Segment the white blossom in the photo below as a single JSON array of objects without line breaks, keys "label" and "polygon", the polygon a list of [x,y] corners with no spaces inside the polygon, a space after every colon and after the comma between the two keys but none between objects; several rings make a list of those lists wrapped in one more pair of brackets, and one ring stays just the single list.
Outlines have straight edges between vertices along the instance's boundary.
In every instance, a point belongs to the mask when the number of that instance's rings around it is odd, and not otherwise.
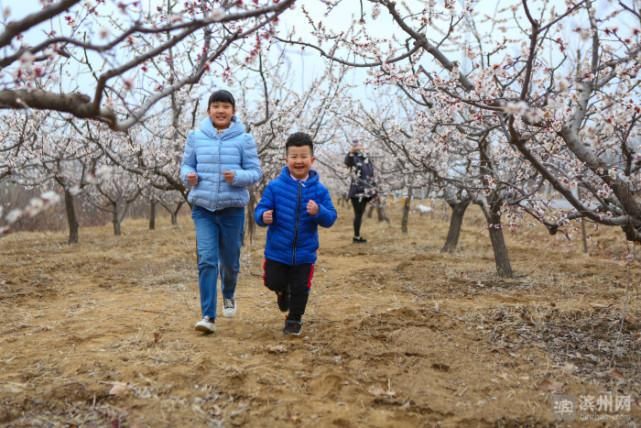
[{"label": "white blossom", "polygon": [[41,199],[36,197],[31,199],[29,204],[27,208],[25,210],[30,217],[33,217],[39,213],[44,207],[44,201]]},{"label": "white blossom", "polygon": [[557,87],[558,91],[562,92],[567,90],[569,88],[570,84],[568,80],[564,78],[557,80]]},{"label": "white blossom", "polygon": [[220,8],[214,8],[210,14],[210,18],[217,21],[221,19],[225,16],[224,9]]},{"label": "white blossom", "polygon": [[52,191],[48,191],[41,194],[40,197],[43,200],[48,204],[55,204],[59,202],[60,201],[60,197],[56,192]]},{"label": "white blossom", "polygon": [[579,33],[582,40],[587,40],[590,38],[592,34],[590,30],[588,29],[581,29]]},{"label": "white blossom", "polygon": [[106,165],[102,165],[97,168],[95,176],[96,175],[97,178],[101,178],[106,179],[110,177],[112,173],[112,168]]},{"label": "white blossom", "polygon": [[380,14],[380,3],[379,5],[378,3],[373,6],[372,13],[371,12],[372,19],[376,20],[376,19]]},{"label": "white blossom", "polygon": [[521,116],[527,112],[528,108],[528,107],[527,103],[523,101],[518,101],[520,102],[513,102],[507,103],[505,107],[504,106],[504,111],[509,114],[517,116]]},{"label": "white blossom", "polygon": [[9,224],[13,224],[14,223],[21,217],[23,213],[21,209],[15,208],[8,213],[5,219]]},{"label": "white blossom", "polygon": [[20,58],[20,62],[25,69],[31,69],[35,57],[31,52],[27,50],[22,54]]}]

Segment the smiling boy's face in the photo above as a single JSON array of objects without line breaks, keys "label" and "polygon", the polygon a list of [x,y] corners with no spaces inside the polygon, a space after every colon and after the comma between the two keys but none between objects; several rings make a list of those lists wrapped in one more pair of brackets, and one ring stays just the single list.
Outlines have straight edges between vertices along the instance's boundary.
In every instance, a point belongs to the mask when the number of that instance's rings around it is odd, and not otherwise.
[{"label": "smiling boy's face", "polygon": [[308,176],[310,170],[315,158],[313,157],[310,146],[291,146],[287,148],[286,159],[286,164],[291,175],[297,179],[303,179]]},{"label": "smiling boy's face", "polygon": [[208,113],[213,124],[215,128],[220,129],[224,129],[228,128],[230,124],[235,111],[234,110],[234,106],[230,103],[222,101],[215,101],[210,104],[208,109]]}]

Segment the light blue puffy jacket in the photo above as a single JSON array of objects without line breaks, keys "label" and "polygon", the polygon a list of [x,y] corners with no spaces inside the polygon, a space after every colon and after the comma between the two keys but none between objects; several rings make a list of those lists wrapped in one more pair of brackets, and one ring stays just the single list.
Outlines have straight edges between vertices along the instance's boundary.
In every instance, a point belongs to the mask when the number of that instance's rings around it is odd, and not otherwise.
[{"label": "light blue puffy jacket", "polygon": [[[188,199],[190,203],[212,211],[230,207],[245,207],[250,199],[246,187],[259,181],[262,175],[255,142],[252,136],[246,132],[243,124],[234,116],[230,127],[221,133],[217,132],[208,116],[200,122],[200,129],[190,132],[187,138],[180,171],[180,177],[184,184],[189,187],[186,177],[189,172],[196,172],[198,176],[198,184],[189,190]],[[233,170],[235,174],[232,184],[228,184],[224,179],[223,174],[227,170]]]}]

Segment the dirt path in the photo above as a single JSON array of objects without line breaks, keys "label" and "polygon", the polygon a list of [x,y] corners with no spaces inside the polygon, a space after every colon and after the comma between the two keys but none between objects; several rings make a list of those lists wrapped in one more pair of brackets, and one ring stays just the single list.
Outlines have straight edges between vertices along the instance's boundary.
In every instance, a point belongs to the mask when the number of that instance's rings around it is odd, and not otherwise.
[{"label": "dirt path", "polygon": [[409,426],[554,426],[553,395],[557,392],[578,400],[607,394],[631,399],[630,408],[577,410],[574,426],[598,425],[625,426],[641,417],[638,400],[641,389],[641,312],[638,298],[639,264],[614,260],[624,251],[607,235],[595,235],[594,246],[609,257],[586,257],[573,251],[580,245],[545,236],[535,227],[507,235],[516,278],[507,280],[496,277],[489,241],[478,219],[467,220],[459,253],[450,256],[439,253],[448,226],[440,216],[413,218],[407,237],[398,228],[368,220],[364,227],[369,244],[351,245],[350,215],[346,210],[335,227],[322,233],[320,254],[302,338],[285,338],[281,332],[283,319],[272,294],[262,286],[260,274],[264,236],[261,231],[254,244],[245,248],[238,294],[239,314],[232,320],[219,318],[217,334],[203,337],[191,328],[199,316],[193,234],[190,218],[182,217],[180,226],[147,231],[143,221],[126,222],[122,238],[112,237],[108,227],[81,230],[81,245],[67,247],[62,233],[19,233],[0,240],[0,366],[0,424],[7,426],[290,426],[386,427]]}]

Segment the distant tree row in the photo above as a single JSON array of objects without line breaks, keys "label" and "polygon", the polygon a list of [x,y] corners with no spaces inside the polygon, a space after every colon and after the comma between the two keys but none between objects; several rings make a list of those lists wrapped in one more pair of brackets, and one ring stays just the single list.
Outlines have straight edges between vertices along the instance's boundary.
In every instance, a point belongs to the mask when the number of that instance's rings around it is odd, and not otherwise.
[{"label": "distant tree row", "polygon": [[[492,11],[480,10],[476,3],[369,0],[365,2],[321,1],[295,5],[309,31],[301,32],[278,18],[292,14],[292,0],[164,4],[150,11],[136,4],[51,1],[42,11],[12,21],[9,13],[0,41],[4,54],[0,91],[0,106],[8,110],[0,118],[0,179],[32,186],[48,183],[55,193],[48,193],[28,207],[6,208],[0,215],[5,233],[21,213],[30,215],[58,198],[65,200],[71,243],[78,240],[73,196],[84,192],[111,215],[116,233],[130,200],[146,197],[153,212],[157,203],[176,213],[185,202],[187,193],[177,174],[185,137],[206,111],[199,101],[213,88],[205,80],[237,89],[239,115],[257,141],[265,176],[252,192],[251,210],[263,187],[282,167],[283,141],[294,130],[310,131],[318,145],[318,165],[337,195],[346,187],[347,175],[341,161],[350,139],[364,139],[375,162],[382,196],[400,192],[406,195],[404,230],[413,191],[444,199],[451,208],[450,229],[442,251],[455,251],[465,210],[471,204],[479,205],[485,217],[499,276],[513,275],[502,229],[529,217],[557,234],[575,219],[620,228],[628,241],[641,242],[641,139],[640,126],[641,13],[636,2],[565,1],[561,10],[555,2],[522,2]],[[299,89],[288,54],[294,48],[317,53],[325,65]],[[349,25],[340,29],[332,14],[355,17]],[[355,94],[361,85],[377,95],[371,101]],[[305,8],[314,3],[325,8],[322,16],[314,16]],[[380,20],[394,28],[394,36],[379,34]],[[36,44],[31,30],[50,28]],[[355,83],[356,70],[366,70],[366,80]]]}]

